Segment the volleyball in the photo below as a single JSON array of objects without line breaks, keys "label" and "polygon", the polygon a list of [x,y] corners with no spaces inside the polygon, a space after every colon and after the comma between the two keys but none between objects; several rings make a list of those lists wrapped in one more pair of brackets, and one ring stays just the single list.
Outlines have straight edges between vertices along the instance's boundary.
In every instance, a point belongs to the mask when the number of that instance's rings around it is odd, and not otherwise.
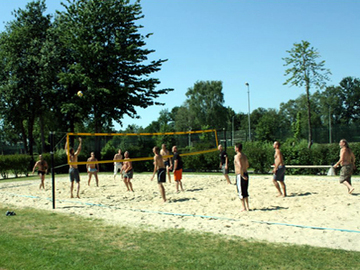
[{"label": "volleyball", "polygon": [[83,92],[82,91],[78,91],[77,94],[80,98],[81,97],[83,96]]}]

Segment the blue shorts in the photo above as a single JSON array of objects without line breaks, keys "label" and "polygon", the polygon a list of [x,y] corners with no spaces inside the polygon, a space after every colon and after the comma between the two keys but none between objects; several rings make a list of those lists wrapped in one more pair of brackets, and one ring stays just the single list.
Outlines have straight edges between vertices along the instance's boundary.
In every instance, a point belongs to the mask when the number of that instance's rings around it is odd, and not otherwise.
[{"label": "blue shorts", "polygon": [[280,165],[273,176],[273,179],[277,181],[284,181],[285,179],[285,169],[286,169],[284,165],[281,165],[281,167]]},{"label": "blue shorts", "polygon": [[81,181],[80,180],[79,172],[78,168],[69,168],[69,174],[71,183],[72,182],[76,181],[77,183]]}]

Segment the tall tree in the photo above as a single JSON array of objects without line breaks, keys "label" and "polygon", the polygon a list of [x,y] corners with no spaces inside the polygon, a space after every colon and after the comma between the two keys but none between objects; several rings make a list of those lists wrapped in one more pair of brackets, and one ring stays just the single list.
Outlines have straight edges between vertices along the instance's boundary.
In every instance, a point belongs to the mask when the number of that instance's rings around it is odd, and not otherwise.
[{"label": "tall tree", "polygon": [[2,64],[0,90],[0,111],[5,120],[5,122],[21,134],[22,139],[26,153],[29,153],[32,157],[34,140],[33,133],[35,121],[42,115],[48,102],[45,98],[50,89],[49,85],[51,80],[48,67],[50,58],[45,53],[48,39],[47,32],[51,26],[50,15],[43,15],[46,9],[45,0],[29,2],[24,10],[20,9],[14,12],[15,20],[8,23],[6,27],[6,31],[1,34],[0,41],[0,56]]},{"label": "tall tree", "polygon": [[84,94],[81,104],[83,110],[90,119],[94,132],[101,132],[105,126],[111,126],[113,120],[121,124],[121,120],[125,114],[134,117],[138,117],[136,110],[137,107],[145,108],[152,105],[163,105],[153,100],[161,95],[167,93],[173,89],[154,90],[160,82],[158,79],[150,77],[153,73],[159,71],[165,60],[149,61],[148,56],[155,51],[145,48],[145,39],[149,38],[151,34],[143,35],[138,31],[142,26],[136,24],[139,19],[143,18],[141,7],[139,1],[121,0],[109,0],[105,1],[89,0],[68,0],[68,5],[63,4],[66,10],[58,14],[56,25],[62,44],[71,55],[71,61],[63,68],[63,72],[59,74],[60,82],[68,92],[69,103],[63,105],[63,112],[70,114],[75,107],[79,105],[79,101],[73,98],[78,90],[82,90]]},{"label": "tall tree", "polygon": [[312,134],[311,115],[310,92],[310,88],[314,86],[320,89],[324,88],[327,80],[329,80],[328,76],[331,74],[330,70],[325,68],[325,60],[318,62],[317,63],[317,59],[321,57],[318,51],[312,47],[310,47],[310,43],[307,41],[301,41],[301,43],[294,43],[294,47],[290,50],[286,51],[290,56],[283,58],[285,62],[284,66],[291,66],[285,70],[285,76],[291,76],[285,81],[284,85],[290,84],[292,86],[305,87],[307,102],[308,126],[308,147],[310,148],[312,144]]}]

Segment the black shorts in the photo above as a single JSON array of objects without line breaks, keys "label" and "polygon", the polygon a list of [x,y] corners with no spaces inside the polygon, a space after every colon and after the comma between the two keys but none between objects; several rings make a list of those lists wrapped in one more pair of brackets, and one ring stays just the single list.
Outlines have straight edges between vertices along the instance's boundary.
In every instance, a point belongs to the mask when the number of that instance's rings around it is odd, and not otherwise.
[{"label": "black shorts", "polygon": [[158,183],[165,183],[166,181],[166,172],[165,168],[161,168],[157,170],[157,177]]}]

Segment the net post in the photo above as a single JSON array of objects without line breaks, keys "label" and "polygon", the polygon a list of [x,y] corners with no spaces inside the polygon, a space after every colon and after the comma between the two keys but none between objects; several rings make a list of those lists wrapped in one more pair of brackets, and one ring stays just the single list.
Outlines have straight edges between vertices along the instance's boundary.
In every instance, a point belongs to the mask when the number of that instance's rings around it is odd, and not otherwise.
[{"label": "net post", "polygon": [[226,132],[226,128],[223,128],[224,143],[224,148],[226,152],[227,149],[227,143]]},{"label": "net post", "polygon": [[50,132],[50,141],[51,165],[52,184],[52,204],[54,210],[55,208],[55,180],[54,163],[54,136],[55,132]]}]

